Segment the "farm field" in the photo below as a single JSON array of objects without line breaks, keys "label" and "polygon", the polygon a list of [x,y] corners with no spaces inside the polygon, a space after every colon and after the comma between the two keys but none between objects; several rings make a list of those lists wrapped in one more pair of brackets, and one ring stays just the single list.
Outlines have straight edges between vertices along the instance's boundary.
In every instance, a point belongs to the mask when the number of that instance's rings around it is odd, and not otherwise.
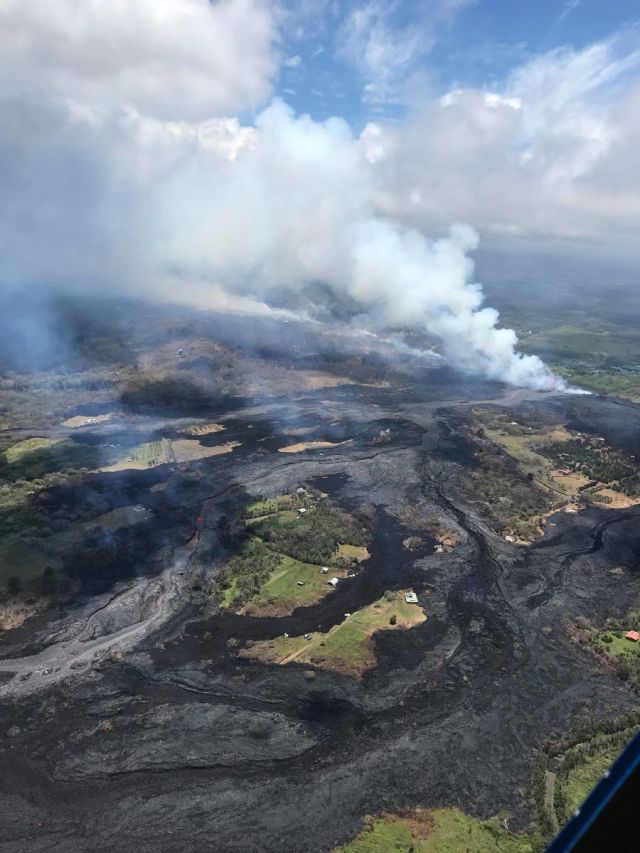
[{"label": "farm field", "polygon": [[334,591],[329,581],[332,577],[343,578],[370,554],[365,546],[341,542],[339,538],[363,541],[362,531],[349,516],[334,509],[318,495],[313,496],[305,494],[282,495],[251,501],[241,512],[246,538],[239,550],[214,576],[208,594],[222,606],[251,616],[286,615],[299,607],[314,604]]},{"label": "farm field", "polygon": [[352,614],[346,615],[344,621],[330,629],[328,633],[312,632],[308,635],[295,637],[283,637],[254,643],[240,652],[240,656],[281,665],[293,662],[310,664],[322,669],[333,671],[357,679],[361,679],[365,672],[377,665],[372,637],[379,631],[388,630],[408,629],[424,622],[427,617],[419,605],[406,603],[403,591],[386,593],[380,600]]}]

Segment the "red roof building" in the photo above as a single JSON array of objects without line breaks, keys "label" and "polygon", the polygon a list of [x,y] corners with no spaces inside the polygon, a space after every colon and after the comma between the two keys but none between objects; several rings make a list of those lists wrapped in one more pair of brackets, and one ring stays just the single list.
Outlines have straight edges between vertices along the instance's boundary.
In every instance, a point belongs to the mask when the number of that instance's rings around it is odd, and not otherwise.
[{"label": "red roof building", "polygon": [[634,642],[638,642],[640,639],[640,635],[637,631],[631,630],[625,634],[625,638],[629,640]]}]

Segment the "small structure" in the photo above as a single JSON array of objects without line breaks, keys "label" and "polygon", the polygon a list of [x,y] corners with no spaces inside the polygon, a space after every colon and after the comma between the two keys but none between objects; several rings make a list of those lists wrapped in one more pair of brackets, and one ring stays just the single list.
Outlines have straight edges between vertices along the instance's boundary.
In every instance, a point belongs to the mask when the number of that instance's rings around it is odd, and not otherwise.
[{"label": "small structure", "polygon": [[328,581],[328,584],[335,588],[338,584],[339,582],[339,578],[335,577],[334,577]]},{"label": "small structure", "polygon": [[297,585],[300,586],[304,586],[305,584],[305,582],[301,581],[297,581]]},{"label": "small structure", "polygon": [[301,515],[305,514],[307,510],[303,507],[302,507],[298,509],[298,513]]},{"label": "small structure", "polygon": [[405,598],[406,603],[418,603],[418,598],[416,594],[412,589],[411,591],[405,592],[404,596]]},{"label": "small structure", "polygon": [[566,467],[561,469],[560,470],[559,474],[566,476],[570,475],[572,472],[571,468]]},{"label": "small structure", "polygon": [[625,634],[625,638],[633,642],[638,642],[640,639],[640,635],[637,631],[631,630]]},{"label": "small structure", "polygon": [[304,639],[307,641],[309,641],[312,639],[312,635],[309,633],[308,633],[304,635]]},{"label": "small structure", "polygon": [[329,568],[325,566],[322,566],[321,568],[321,572],[324,574],[326,574],[329,572]]},{"label": "small structure", "polygon": [[182,357],[184,353],[184,352],[183,348],[179,348],[175,353],[176,357]]},{"label": "small structure", "polygon": [[514,543],[516,538],[511,535],[505,535],[505,541],[509,542],[510,543]]},{"label": "small structure", "polygon": [[299,487],[296,489],[296,493],[299,495],[305,494],[305,490],[303,487]]}]

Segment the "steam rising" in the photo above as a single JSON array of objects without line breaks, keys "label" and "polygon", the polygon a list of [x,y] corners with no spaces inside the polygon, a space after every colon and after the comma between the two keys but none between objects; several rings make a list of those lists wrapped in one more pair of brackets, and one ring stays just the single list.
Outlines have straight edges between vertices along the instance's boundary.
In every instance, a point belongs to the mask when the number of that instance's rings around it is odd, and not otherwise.
[{"label": "steam rising", "polygon": [[326,321],[336,314],[372,331],[420,329],[439,339],[444,356],[463,370],[531,388],[564,388],[537,357],[517,354],[515,332],[499,328],[497,311],[483,306],[482,288],[473,282],[472,252],[479,241],[472,227],[456,224],[435,240],[383,214],[388,183],[371,152],[371,128],[358,138],[343,119],[316,122],[275,99],[248,127],[230,114],[263,103],[277,67],[277,17],[266,0],[137,0],[136,4],[0,1],[0,23],[14,34],[0,63],[0,243],[3,247],[0,287],[13,290],[44,284],[51,288],[116,292],[207,304],[222,310],[289,311]]},{"label": "steam rising", "polygon": [[[285,104],[277,100],[257,118],[255,134],[246,137],[230,158],[222,148],[210,145],[201,150],[196,182],[192,182],[193,171],[179,172],[154,205],[166,212],[163,266],[177,267],[186,273],[211,280],[229,292],[268,302],[300,304],[305,287],[322,282],[340,302],[346,300],[358,311],[357,324],[373,329],[404,327],[423,330],[437,337],[447,358],[461,369],[513,384],[542,389],[565,388],[537,357],[516,353],[516,333],[498,327],[498,312],[484,306],[481,286],[472,283],[474,266],[469,254],[479,244],[475,230],[465,225],[452,225],[448,235],[434,241],[376,213],[375,172],[346,123],[335,118],[320,124],[305,116],[297,118]],[[304,303],[305,311],[326,313],[326,305]]]}]

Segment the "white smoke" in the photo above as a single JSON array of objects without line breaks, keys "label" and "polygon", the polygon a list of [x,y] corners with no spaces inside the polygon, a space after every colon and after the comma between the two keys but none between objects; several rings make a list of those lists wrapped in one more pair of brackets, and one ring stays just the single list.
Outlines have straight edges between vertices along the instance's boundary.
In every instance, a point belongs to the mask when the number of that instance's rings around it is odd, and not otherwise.
[{"label": "white smoke", "polygon": [[335,118],[320,124],[306,116],[298,117],[283,103],[277,100],[257,118],[255,133],[228,158],[209,143],[153,195],[153,210],[163,212],[162,264],[220,283],[226,291],[264,300],[282,299],[282,292],[297,296],[304,286],[322,282],[339,297],[347,297],[362,311],[357,323],[373,329],[402,328],[421,329],[438,338],[448,359],[463,370],[518,385],[541,389],[565,387],[537,357],[516,353],[516,333],[498,327],[498,312],[483,306],[482,287],[472,282],[474,266],[469,254],[479,243],[473,228],[454,224],[446,237],[432,240],[376,213],[375,172],[346,123]]},{"label": "white smoke", "polygon": [[[403,327],[424,330],[439,339],[446,358],[463,370],[533,388],[563,388],[538,358],[517,353],[515,332],[498,327],[498,312],[483,306],[482,289],[474,282],[471,254],[479,240],[471,227],[453,224],[447,236],[431,239],[380,213],[384,194],[370,139],[356,137],[347,123],[336,117],[321,123],[295,114],[279,99],[259,114],[251,127],[224,113],[261,101],[274,73],[276,32],[270,5],[263,0],[229,0],[211,5],[207,0],[174,0],[79,4],[66,0],[29,4],[0,0],[0,24],[15,36],[0,63],[0,235],[0,284],[131,289],[193,303],[209,281],[210,303],[235,311],[241,306],[312,311],[314,298],[326,288],[355,315],[354,323],[376,330]],[[224,45],[223,55],[209,49],[211,44]],[[42,44],[60,46],[43,52]]]}]

